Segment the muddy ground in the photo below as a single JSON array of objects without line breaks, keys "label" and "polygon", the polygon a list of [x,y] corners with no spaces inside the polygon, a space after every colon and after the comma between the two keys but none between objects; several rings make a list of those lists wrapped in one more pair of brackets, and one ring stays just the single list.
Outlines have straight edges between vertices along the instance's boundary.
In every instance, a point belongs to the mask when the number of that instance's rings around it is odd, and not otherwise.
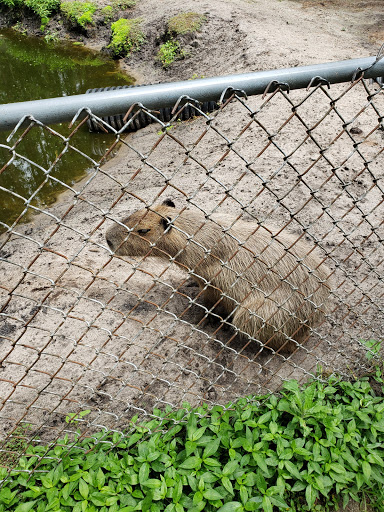
[{"label": "muddy ground", "polygon": [[[158,2],[151,0],[138,0],[133,8],[116,12],[113,20],[121,17],[142,19],[142,27],[147,42],[136,52],[121,61],[122,66],[137,78],[138,83],[151,83],[161,81],[185,80],[194,76],[205,77],[287,67],[367,56],[376,54],[384,39],[384,14],[381,0],[328,0],[324,1],[310,0],[302,2],[279,0],[272,2],[265,0],[232,2],[232,0],[214,1],[195,0],[187,9],[181,0],[165,0]],[[82,42],[88,47],[107,52],[111,36],[110,23],[105,23],[102,16],[96,13],[94,26],[84,30],[77,30],[58,14],[53,15],[44,32],[40,32],[40,20],[27,14],[22,16],[4,12],[0,17],[0,27],[13,26],[19,21],[19,29],[41,37],[48,33],[59,38]],[[178,37],[186,56],[183,60],[177,61],[167,69],[163,69],[157,58],[158,49],[167,37],[167,21],[173,16],[187,10],[193,11],[205,16],[205,22],[200,31]],[[110,3],[105,0],[96,0],[96,4],[101,8]]]},{"label": "muddy ground", "polygon": [[[195,405],[205,401],[223,404],[246,394],[271,392],[289,378],[305,379],[317,372],[337,372],[349,378],[364,372],[368,366],[361,339],[382,340],[383,312],[382,282],[384,251],[383,247],[384,133],[378,129],[378,112],[384,112],[383,93],[367,106],[367,91],[361,82],[350,89],[348,84],[319,89],[301,104],[309,92],[299,91],[243,101],[235,100],[213,115],[209,124],[204,117],[176,123],[165,133],[155,124],[127,136],[115,157],[92,168],[87,178],[64,193],[53,207],[34,217],[33,222],[16,226],[0,239],[0,261],[2,318],[0,328],[2,366],[0,370],[1,428],[5,434],[22,420],[31,423],[37,436],[52,439],[62,434],[66,414],[91,408],[89,429],[105,427],[124,429],[133,413],[149,414],[153,407],[180,406],[185,400]],[[152,204],[170,196],[178,205],[202,209],[206,214],[216,210],[272,223],[306,238],[325,259],[334,277],[331,311],[322,325],[315,329],[308,343],[289,356],[262,350],[257,343],[245,345],[217,323],[203,322],[204,309],[196,297],[198,289],[179,268],[148,258],[139,264],[111,256],[103,235],[112,222],[143,204]],[[182,39],[188,56],[165,71],[155,59],[169,17],[184,10],[185,2],[140,0],[128,15],[144,17],[147,45],[121,63],[141,84],[296,66],[375,55],[383,38],[383,13],[380,1],[363,2],[195,1],[192,8],[207,18],[200,32]],[[99,25],[85,35],[66,30],[54,17],[48,28],[99,50],[109,43],[108,27]],[[38,23],[27,21],[28,31],[38,33]],[[249,112],[259,111],[252,124]],[[291,102],[300,107],[294,116]],[[341,126],[349,120],[348,132]],[[378,87],[366,84],[373,93]],[[76,134],[70,142],[76,148]],[[335,108],[328,95],[337,100]]]}]

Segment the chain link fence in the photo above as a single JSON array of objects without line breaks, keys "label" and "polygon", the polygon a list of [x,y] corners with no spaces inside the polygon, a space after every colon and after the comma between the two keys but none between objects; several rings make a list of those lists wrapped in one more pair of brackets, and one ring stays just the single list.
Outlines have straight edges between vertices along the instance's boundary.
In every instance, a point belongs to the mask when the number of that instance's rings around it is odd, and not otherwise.
[{"label": "chain link fence", "polygon": [[[12,175],[17,162],[35,166],[25,152],[31,132],[43,130],[57,146],[56,158],[43,171],[42,183],[27,197],[22,197],[10,187],[2,191],[23,203],[18,216],[10,222],[3,221],[0,241],[1,317],[0,420],[4,451],[10,438],[20,436],[20,426],[28,426],[27,438],[49,442],[74,429],[64,421],[68,414],[91,410],[84,427],[91,432],[103,428],[125,430],[132,415],[150,416],[154,408],[180,408],[184,404],[225,404],[239,396],[267,394],[280,388],[283,381],[337,373],[347,378],[363,373],[368,369],[367,351],[377,351],[383,339],[384,199],[384,91],[380,84],[359,78],[354,82],[331,86],[321,82],[307,90],[286,91],[282,86],[262,96],[248,97],[234,90],[215,112],[204,112],[186,121],[176,121],[182,109],[198,106],[189,99],[183,101],[168,124],[158,119],[157,113],[139,107],[130,122],[138,115],[150,116],[152,123],[128,136],[89,112],[90,120],[114,134],[108,150],[97,159],[77,149],[77,134],[86,121],[77,121],[68,137],[34,119],[24,121],[1,145],[1,176]],[[300,317],[298,326],[308,326],[308,334],[297,341],[294,333],[285,335],[294,343],[290,352],[247,334],[247,327],[235,328],[232,321],[238,309],[246,306],[230,294],[244,279],[252,289],[243,299],[261,290],[292,318]],[[118,226],[123,233],[122,244],[150,236],[137,222],[126,229],[123,219],[143,207],[148,217],[165,201],[176,206],[175,216],[157,215],[159,222],[169,221],[167,228],[183,235],[184,244],[176,249],[182,253],[198,246],[203,262],[189,264],[149,246],[141,256],[129,257],[107,244],[106,233]],[[273,273],[290,289],[263,289],[263,276],[249,283],[248,265],[231,280],[225,272],[259,233],[269,232],[265,248],[252,250],[252,264],[262,261],[266,275]],[[88,162],[88,174],[76,183],[59,179],[54,170],[62,158],[74,151]],[[205,277],[221,239],[202,244],[198,236],[210,222],[238,247],[216,258],[214,276]],[[64,189],[57,202],[47,207],[36,201],[38,190],[58,182]],[[294,254],[287,264],[304,270],[303,282],[277,267],[282,245],[284,254]],[[317,278],[318,287],[329,286],[329,298],[316,304],[313,291],[306,293],[305,281]],[[188,233],[178,226],[177,219],[189,212],[203,220]],[[249,321],[277,325],[252,307]],[[227,298],[231,302],[232,315],[219,312],[213,307]],[[301,299],[297,312],[284,303],[297,293]],[[253,228],[240,239],[235,229],[244,221]],[[221,273],[227,281],[227,290],[215,285],[214,277]],[[206,290],[216,289],[215,304],[208,304]],[[309,302],[311,314],[303,320],[299,313]],[[309,317],[321,311],[318,321],[312,323]],[[263,254],[270,255],[269,265],[263,261]]]}]

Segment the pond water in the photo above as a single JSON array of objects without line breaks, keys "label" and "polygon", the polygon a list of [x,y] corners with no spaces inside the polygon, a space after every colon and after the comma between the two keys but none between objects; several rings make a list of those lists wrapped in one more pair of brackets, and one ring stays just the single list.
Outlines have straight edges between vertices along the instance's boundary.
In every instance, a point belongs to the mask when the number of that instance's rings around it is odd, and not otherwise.
[{"label": "pond water", "polygon": [[[0,30],[0,104],[85,93],[88,88],[128,85],[133,82],[132,78],[120,72],[117,63],[97,53],[69,43],[48,43],[39,38],[31,38],[11,30]],[[6,140],[10,133],[0,132],[0,233],[16,221],[25,221],[30,219],[30,207],[25,212],[26,202],[31,199],[31,204],[43,208],[56,200],[58,194],[66,187],[57,181],[71,185],[81,178],[92,165],[88,159],[73,149],[68,150],[54,166],[49,179],[35,195],[36,191],[46,178],[45,172],[65,147],[60,138],[51,134],[45,129],[35,126],[29,131],[18,145],[16,151],[25,158],[16,158],[7,166],[12,154],[3,145],[11,146],[17,141],[27,125],[23,125],[8,143]],[[71,144],[86,155],[98,161],[115,139],[112,135],[101,133],[89,133],[85,124],[71,139]],[[52,126],[50,127],[66,137],[71,133],[67,123]]]}]

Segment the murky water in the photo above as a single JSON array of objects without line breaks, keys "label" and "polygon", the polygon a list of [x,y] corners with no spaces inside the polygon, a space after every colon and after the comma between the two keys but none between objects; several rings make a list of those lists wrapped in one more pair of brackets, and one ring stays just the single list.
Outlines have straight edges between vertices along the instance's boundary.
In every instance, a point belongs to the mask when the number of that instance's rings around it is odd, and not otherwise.
[{"label": "murky water", "polygon": [[[22,126],[8,143],[6,140],[10,133],[0,132],[0,232],[17,220],[22,213],[19,221],[24,221],[30,218],[31,208],[25,206],[29,204],[43,208],[53,202],[61,191],[81,178],[92,165],[91,161],[80,153],[82,152],[98,162],[113,141],[113,135],[90,133],[85,125],[72,137],[70,144],[77,149],[69,149],[50,170],[50,168],[65,147],[62,140],[45,129],[35,125],[17,144],[26,126]],[[0,31],[0,104],[85,93],[90,88],[132,84],[132,79],[120,72],[115,62],[100,55],[69,43],[49,44],[42,39],[26,37],[12,30]],[[51,125],[52,129],[67,137],[71,132],[67,124]],[[15,152],[21,156],[12,157],[12,153],[3,146],[12,146],[17,142]]]}]

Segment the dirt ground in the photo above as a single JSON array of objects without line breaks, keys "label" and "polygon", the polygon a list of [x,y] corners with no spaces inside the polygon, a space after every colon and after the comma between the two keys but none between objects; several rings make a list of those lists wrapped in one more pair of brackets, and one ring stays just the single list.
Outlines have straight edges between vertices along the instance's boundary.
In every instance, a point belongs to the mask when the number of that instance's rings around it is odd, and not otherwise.
[{"label": "dirt ground", "polygon": [[[21,421],[31,423],[37,436],[48,438],[59,437],[67,426],[64,421],[66,414],[91,408],[89,428],[124,428],[133,414],[149,415],[154,407],[181,406],[184,400],[195,405],[205,401],[224,404],[243,395],[277,390],[289,377],[304,380],[317,372],[338,372],[349,378],[364,372],[368,366],[360,339],[382,340],[383,310],[382,284],[384,252],[383,243],[384,138],[377,126],[377,111],[367,105],[367,92],[360,82],[347,92],[348,84],[332,87],[328,94],[340,99],[330,113],[326,87],[304,101],[294,117],[289,100],[298,105],[309,93],[297,90],[286,96],[278,94],[266,102],[260,97],[234,101],[215,114],[209,125],[203,117],[176,124],[164,135],[155,124],[127,136],[115,157],[90,171],[88,177],[66,192],[54,206],[0,238],[0,303],[2,307],[0,359],[1,432],[6,433]],[[306,227],[306,236],[326,260],[335,277],[331,312],[306,345],[289,357],[261,350],[257,343],[245,346],[217,323],[202,323],[203,309],[196,297],[198,289],[180,269],[149,258],[139,264],[111,256],[104,238],[106,229],[126,212],[171,196],[178,205],[210,211],[221,211],[276,224],[300,235]],[[165,71],[155,58],[168,18],[186,9],[181,0],[139,0],[129,15],[142,17],[148,44],[121,64],[143,84],[288,67],[376,55],[384,36],[382,1],[353,2],[341,0],[320,2],[195,0],[191,8],[207,17],[201,31],[182,40],[188,56]],[[90,47],[100,49],[108,44],[109,32],[100,26],[85,35],[70,33],[69,37],[82,40]],[[356,134],[351,138],[342,128],[342,119],[350,119]],[[375,108],[384,113],[383,93],[375,98]],[[258,112],[258,123],[251,124],[247,107]],[[65,32],[54,18],[49,27]],[[312,127],[312,138],[308,139],[305,124]],[[29,32],[39,31],[31,22]],[[326,159],[319,148],[327,148]],[[70,143],[76,147],[76,135]]]}]

